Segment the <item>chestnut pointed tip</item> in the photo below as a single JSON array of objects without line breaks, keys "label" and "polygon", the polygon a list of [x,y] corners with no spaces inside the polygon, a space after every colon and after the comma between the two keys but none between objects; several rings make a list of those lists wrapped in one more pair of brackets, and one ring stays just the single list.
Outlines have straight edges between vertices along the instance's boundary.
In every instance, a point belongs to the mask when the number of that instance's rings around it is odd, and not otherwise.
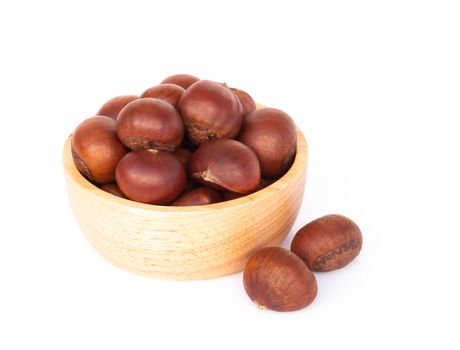
[{"label": "chestnut pointed tip", "polygon": [[255,302],[256,305],[259,310],[267,310],[267,307],[257,302]]},{"label": "chestnut pointed tip", "polygon": [[256,155],[251,149],[236,140],[230,139],[221,139],[211,141],[200,146],[193,154],[190,159],[189,167],[189,171],[196,180],[201,183],[220,190],[246,194],[253,192],[257,189],[260,181],[260,166]]},{"label": "chestnut pointed tip", "polygon": [[206,169],[205,171],[199,174],[199,176],[203,181],[207,181],[215,183],[219,182],[218,181],[218,180],[213,174],[210,169]]}]

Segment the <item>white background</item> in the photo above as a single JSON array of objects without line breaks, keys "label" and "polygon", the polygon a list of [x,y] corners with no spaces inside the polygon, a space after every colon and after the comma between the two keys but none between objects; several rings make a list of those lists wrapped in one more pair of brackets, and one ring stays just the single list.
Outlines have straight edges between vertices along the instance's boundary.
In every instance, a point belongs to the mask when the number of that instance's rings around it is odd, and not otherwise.
[{"label": "white background", "polygon": [[[0,281],[0,349],[267,349],[320,349],[459,348],[460,170],[460,13],[457,1],[357,1],[207,2],[197,1],[127,2],[3,1],[0,5],[0,143],[1,154]],[[93,114],[106,99],[119,94],[138,94],[171,74],[184,72],[245,89],[259,102],[287,111],[302,129],[311,147],[305,198],[296,225],[283,245],[288,246],[296,230],[312,219],[330,213],[340,213],[355,219],[364,233],[364,247],[357,261],[338,271],[317,275],[319,295],[310,307],[290,314],[258,310],[244,293],[241,273],[219,279],[191,282],[162,281],[133,275],[110,265],[95,252],[78,229],[67,201],[60,156],[65,138],[79,122]]]}]

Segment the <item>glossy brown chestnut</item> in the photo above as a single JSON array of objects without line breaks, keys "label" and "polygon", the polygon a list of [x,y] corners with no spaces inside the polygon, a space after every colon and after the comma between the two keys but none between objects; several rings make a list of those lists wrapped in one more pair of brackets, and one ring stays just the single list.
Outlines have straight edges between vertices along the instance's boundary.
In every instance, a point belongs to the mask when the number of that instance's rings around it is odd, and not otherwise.
[{"label": "glossy brown chestnut", "polygon": [[[225,191],[222,192],[223,201],[226,201],[240,198],[244,196],[246,196],[246,194],[237,193]],[[256,192],[270,185],[276,181],[274,180],[270,180],[264,179],[262,178],[257,189],[253,192]]]},{"label": "glossy brown chestnut", "polygon": [[352,261],[360,252],[362,245],[362,235],[360,229],[353,221],[346,217],[341,215],[327,215],[313,221],[301,228],[296,234],[291,244],[291,250],[301,258],[309,267],[313,271],[321,272],[334,270],[343,267]]},{"label": "glossy brown chestnut", "polygon": [[200,79],[194,76],[187,74],[177,74],[168,77],[161,82],[161,84],[169,83],[171,84],[175,84],[183,88],[184,89],[186,89],[194,83],[200,80]]},{"label": "glossy brown chestnut", "polygon": [[113,184],[107,184],[100,187],[100,189],[113,195],[123,198],[127,198],[121,191],[120,189],[116,183],[111,183]]},{"label": "glossy brown chestnut", "polygon": [[268,179],[262,178],[260,182],[258,190],[260,190],[269,186],[275,182],[276,182],[276,179]]},{"label": "glossy brown chestnut", "polygon": [[230,88],[235,94],[238,98],[242,106],[243,110],[243,115],[245,116],[250,113],[256,109],[256,105],[254,101],[250,95],[244,91],[239,89],[234,88]]},{"label": "glossy brown chestnut", "polygon": [[[188,163],[192,154],[192,152],[188,149],[183,146],[185,145],[182,145],[182,146],[176,149],[173,154],[177,157],[179,161],[183,164],[185,169],[187,169],[188,165]],[[197,186],[197,184],[192,181],[188,176],[184,191],[187,191]]]},{"label": "glossy brown chestnut", "polygon": [[239,193],[250,193],[256,190],[259,185],[260,179],[260,168],[258,160],[255,154],[250,148],[235,140],[229,139],[220,139],[207,142],[199,147],[192,155],[190,159],[188,168],[190,176],[194,181],[214,189]]},{"label": "glossy brown chestnut", "polygon": [[173,206],[192,206],[205,205],[215,203],[222,201],[222,197],[218,191],[205,187],[198,187],[187,191],[184,193],[171,204]]},{"label": "glossy brown chestnut", "polygon": [[72,136],[71,143],[73,160],[79,171],[89,180],[101,184],[112,183],[115,179],[115,169],[119,161],[128,151],[118,138],[115,129],[115,121],[109,117],[103,116],[96,116],[85,120],[77,127]]},{"label": "glossy brown chestnut", "polygon": [[174,154],[185,167],[187,167],[189,160],[192,154],[192,152],[185,148],[181,147],[178,147],[174,152]]},{"label": "glossy brown chestnut", "polygon": [[175,84],[164,83],[150,88],[142,93],[141,98],[157,98],[165,101],[169,103],[175,107],[180,97],[184,93],[185,89]]},{"label": "glossy brown chestnut", "polygon": [[200,80],[188,88],[180,98],[177,107],[184,121],[188,137],[192,143],[199,145],[213,139],[230,138],[236,137],[241,127],[243,119],[242,107],[237,97],[226,85],[206,80]]},{"label": "glossy brown chestnut", "polygon": [[[185,169],[187,169],[188,165],[188,163],[192,154],[192,152],[188,149],[183,146],[181,146],[175,150],[173,154],[177,157],[180,162],[184,165]],[[197,186],[197,184],[192,181],[188,176],[187,179],[185,187],[183,191],[187,191]]]},{"label": "glossy brown chestnut", "polygon": [[222,195],[223,201],[227,201],[237,199],[246,196],[247,194],[238,193],[226,191],[221,191]]},{"label": "glossy brown chestnut", "polygon": [[125,95],[121,96],[118,96],[111,99],[104,103],[101,107],[97,113],[97,115],[101,115],[109,117],[116,120],[119,113],[127,104],[135,100],[139,99],[139,96],[133,95]]},{"label": "glossy brown chestnut", "polygon": [[276,178],[281,176],[288,170],[294,159],[296,151],[296,126],[290,117],[285,113],[277,109],[271,108],[262,108],[254,111],[245,117],[244,121],[238,140],[250,147],[257,155],[259,159],[263,178]]},{"label": "glossy brown chestnut", "polygon": [[315,277],[301,259],[291,252],[281,247],[268,247],[260,250],[251,256],[245,267],[243,277],[244,287],[249,297],[261,308],[266,308],[277,311],[294,311],[308,306],[315,298],[317,294],[317,285]]},{"label": "glossy brown chestnut", "polygon": [[128,198],[139,202],[160,205],[165,205],[171,203],[183,191],[186,181],[186,171],[176,156],[169,152],[149,150],[140,150],[129,153],[120,160],[116,169],[116,177],[117,183],[121,190]]},{"label": "glossy brown chestnut", "polygon": [[169,103],[159,99],[153,98],[142,98],[128,104],[120,113],[117,119],[116,125],[117,133],[121,141],[131,150],[150,149],[173,152],[181,144],[184,134],[184,125],[180,116],[175,108]]}]

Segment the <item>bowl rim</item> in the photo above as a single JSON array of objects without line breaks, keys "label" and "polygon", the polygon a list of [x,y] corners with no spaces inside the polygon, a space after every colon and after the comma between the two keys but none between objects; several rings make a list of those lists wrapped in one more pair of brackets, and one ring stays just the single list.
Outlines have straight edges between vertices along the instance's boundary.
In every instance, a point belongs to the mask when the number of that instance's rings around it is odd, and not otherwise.
[{"label": "bowl rim", "polygon": [[112,202],[111,204],[135,210],[163,212],[167,213],[198,212],[204,213],[230,207],[239,207],[263,200],[287,187],[289,183],[303,172],[307,165],[308,155],[308,145],[303,133],[296,127],[297,145],[297,149],[294,161],[289,170],[280,178],[268,186],[260,190],[242,197],[222,202],[198,206],[167,206],[142,203],[116,196],[102,190],[88,180],[79,172],[74,163],[71,152],[71,140],[72,134],[70,134],[64,144],[62,156],[65,175],[74,183],[82,189],[87,190],[88,194],[96,197],[102,201]]}]

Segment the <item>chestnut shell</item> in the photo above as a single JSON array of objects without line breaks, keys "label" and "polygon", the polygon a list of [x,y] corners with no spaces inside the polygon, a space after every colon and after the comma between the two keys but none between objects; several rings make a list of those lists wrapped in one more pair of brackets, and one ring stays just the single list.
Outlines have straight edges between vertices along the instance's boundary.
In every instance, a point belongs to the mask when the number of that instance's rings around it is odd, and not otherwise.
[{"label": "chestnut shell", "polygon": [[189,161],[192,155],[192,152],[188,150],[189,149],[183,147],[179,147],[173,153],[184,166],[187,167]]},{"label": "chestnut shell", "polygon": [[164,83],[150,88],[146,90],[142,93],[141,98],[157,98],[165,101],[169,103],[175,107],[179,99],[185,90],[185,89],[175,84]]},{"label": "chestnut shell", "polygon": [[117,133],[120,139],[131,150],[150,149],[173,152],[182,142],[184,134],[184,125],[180,116],[175,108],[167,102],[156,98],[142,98],[128,104],[120,113],[117,119],[116,125]]},{"label": "chestnut shell", "polygon": [[112,118],[105,116],[94,116],[83,121],[75,130],[72,136],[71,142],[72,154],[77,169],[89,180],[100,184],[105,184],[114,182],[115,178],[115,169],[118,162],[128,151],[118,138],[115,129],[115,122]]},{"label": "chestnut shell", "polygon": [[301,259],[291,252],[281,247],[268,247],[260,250],[250,257],[245,267],[243,275],[244,287],[249,297],[262,308],[266,308],[277,311],[294,311],[308,306],[315,298],[317,294],[317,285],[315,277]]},{"label": "chestnut shell", "polygon": [[291,244],[291,251],[300,257],[309,267],[313,271],[323,272],[337,269],[345,266],[353,260],[359,253],[362,247],[362,235],[358,226],[351,220],[343,215],[331,214],[319,218],[309,223],[300,229],[296,234]]},{"label": "chestnut shell", "polygon": [[223,201],[227,201],[237,199],[246,196],[246,194],[231,192],[227,191],[223,191],[222,193]]},{"label": "chestnut shell", "polygon": [[183,88],[184,89],[186,89],[194,83],[200,80],[200,79],[192,75],[186,74],[176,74],[168,77],[164,79],[161,83],[162,84],[168,83],[177,85]]},{"label": "chestnut shell", "polygon": [[185,192],[170,205],[175,206],[192,206],[205,205],[215,203],[222,201],[222,197],[220,193],[210,188],[204,187],[198,187],[189,190]]},{"label": "chestnut shell", "polygon": [[[246,196],[246,194],[237,193],[233,192],[223,191],[222,193],[223,201],[227,201],[240,198],[244,196]],[[258,188],[253,192],[255,192],[259,191],[275,182],[275,180],[269,180],[261,178]]]},{"label": "chestnut shell", "polygon": [[135,95],[124,95],[118,96],[113,98],[109,100],[101,106],[97,113],[99,115],[106,116],[116,120],[119,113],[127,104],[135,100],[139,99],[139,96]]},{"label": "chestnut shell", "polygon": [[226,85],[206,80],[200,80],[188,88],[183,94],[179,100],[177,107],[184,121],[188,137],[193,144],[199,145],[213,139],[230,138],[235,138],[239,133],[243,120],[243,113],[241,104],[236,96]]},{"label": "chestnut shell", "polygon": [[122,192],[116,183],[111,183],[113,184],[107,184],[100,187],[100,189],[113,195],[123,198],[127,198]]},{"label": "chestnut shell", "polygon": [[277,178],[283,175],[289,168],[294,160],[297,144],[296,127],[292,119],[285,113],[280,110],[273,108],[262,108],[254,111],[245,117],[238,139],[240,141],[252,149],[258,156],[260,163],[263,178]]},{"label": "chestnut shell", "polygon": [[191,156],[188,167],[189,174],[194,181],[209,187],[220,190],[246,194],[253,192],[258,188],[260,180],[260,169],[259,162],[255,154],[250,148],[235,140],[231,139],[220,139],[207,142],[199,147]]},{"label": "chestnut shell", "polygon": [[160,205],[166,205],[173,201],[184,189],[186,182],[186,172],[183,165],[172,153],[160,151],[146,150],[140,150],[129,153],[120,160],[116,169],[116,177],[117,183],[121,190],[128,198],[139,202]]},{"label": "chestnut shell", "polygon": [[243,110],[243,115],[245,116],[255,110],[257,107],[255,102],[250,95],[246,92],[242,90],[235,88],[231,88],[231,89],[238,98],[242,106]]}]

